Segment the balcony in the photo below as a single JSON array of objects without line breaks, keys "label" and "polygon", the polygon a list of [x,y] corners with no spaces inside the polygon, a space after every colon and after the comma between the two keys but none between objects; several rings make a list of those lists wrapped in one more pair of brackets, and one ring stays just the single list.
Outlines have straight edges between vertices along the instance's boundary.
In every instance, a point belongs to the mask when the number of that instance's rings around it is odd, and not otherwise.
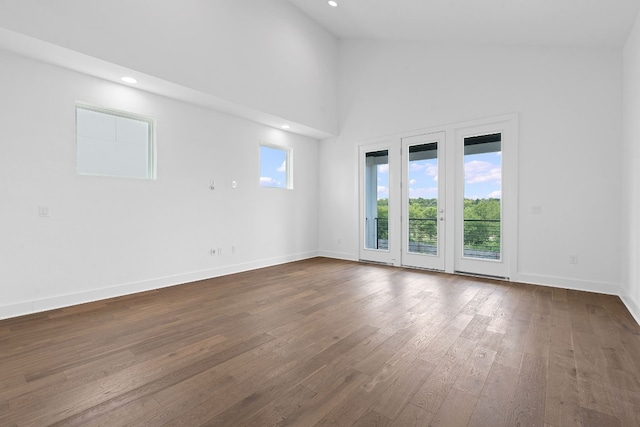
[{"label": "balcony", "polygon": [[[501,236],[501,220],[466,219],[464,223],[464,242],[463,251],[464,257],[473,258],[497,260],[501,258],[500,248]],[[408,225],[408,252],[432,255],[437,255],[437,218],[411,218]],[[375,249],[388,250],[388,218],[375,218],[373,223],[376,228],[376,244]]]},{"label": "balcony", "polygon": [[464,219],[464,257],[497,260],[501,259],[501,220]]},{"label": "balcony", "polygon": [[437,255],[437,240],[438,222],[437,218],[415,218],[409,219],[408,228],[409,237],[408,238],[408,252],[413,253],[433,255]]}]

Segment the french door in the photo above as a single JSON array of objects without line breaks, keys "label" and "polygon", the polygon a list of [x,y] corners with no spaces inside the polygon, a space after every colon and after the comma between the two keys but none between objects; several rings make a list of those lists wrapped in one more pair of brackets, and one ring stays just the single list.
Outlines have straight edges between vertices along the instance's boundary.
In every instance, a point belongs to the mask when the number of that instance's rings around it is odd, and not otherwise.
[{"label": "french door", "polygon": [[515,118],[508,116],[486,123],[479,122],[447,128],[441,131],[400,135],[370,144],[363,144],[359,148],[361,240],[359,258],[363,260],[389,264],[507,278],[510,270],[510,263],[515,260],[516,174]]},{"label": "french door", "polygon": [[399,178],[395,172],[397,170],[400,154],[393,140],[388,140],[376,144],[359,147],[360,166],[360,196],[362,211],[360,216],[362,244],[360,250],[360,259],[368,261],[399,265],[401,260],[398,253],[400,241],[396,236],[397,228],[400,223],[396,190],[400,183]]},{"label": "french door", "polygon": [[444,270],[445,264],[444,250],[445,244],[445,168],[439,166],[445,164],[444,151],[445,133],[438,133],[418,135],[401,138],[401,245],[401,265],[440,270]]}]

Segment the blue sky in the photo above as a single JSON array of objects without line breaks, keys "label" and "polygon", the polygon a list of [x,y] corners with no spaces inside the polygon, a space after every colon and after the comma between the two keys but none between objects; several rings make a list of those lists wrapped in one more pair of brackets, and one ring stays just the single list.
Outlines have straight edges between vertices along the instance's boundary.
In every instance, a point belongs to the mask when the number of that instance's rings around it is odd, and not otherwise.
[{"label": "blue sky", "polygon": [[501,198],[501,152],[488,153],[465,156],[465,198],[470,199]]},{"label": "blue sky", "polygon": [[[501,153],[496,152],[465,156],[465,198],[474,199],[501,198]],[[409,198],[437,198],[438,185],[437,178],[438,170],[437,159],[430,159],[411,162],[409,170]],[[388,165],[379,165],[378,170],[378,199],[388,198]]]},{"label": "blue sky", "polygon": [[273,187],[286,188],[287,184],[286,179],[286,152],[285,150],[264,146],[260,146],[260,185],[266,187]]}]

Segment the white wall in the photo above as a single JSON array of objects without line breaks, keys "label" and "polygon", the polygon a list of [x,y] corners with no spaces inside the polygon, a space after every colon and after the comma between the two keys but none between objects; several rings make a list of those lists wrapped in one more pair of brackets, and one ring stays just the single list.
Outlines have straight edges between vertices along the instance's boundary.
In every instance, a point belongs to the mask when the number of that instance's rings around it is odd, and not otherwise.
[{"label": "white wall", "polygon": [[[0,318],[229,273],[317,255],[318,172],[317,167],[318,141],[119,85],[0,51],[0,219]],[[75,101],[143,114],[157,119],[157,181],[76,175],[75,143]],[[259,141],[294,148],[294,190],[259,188]],[[50,218],[38,218],[38,206],[49,206]],[[210,248],[223,248],[222,256],[212,257],[209,253]],[[209,190],[210,178],[215,179],[216,190]],[[232,179],[238,182],[237,190],[230,187]]]},{"label": "white wall", "polygon": [[[358,257],[357,144],[369,138],[509,113],[519,113],[519,183],[518,274],[511,276],[516,280],[618,294],[620,285],[621,229],[618,217],[622,202],[620,186],[621,174],[622,61],[620,51],[555,48],[477,48],[435,47],[424,44],[365,41],[342,41],[340,45],[340,83],[339,137],[322,141],[320,145],[320,251],[325,255],[354,259]],[[543,215],[530,215],[531,206],[543,206]],[[569,254],[578,254],[579,264],[569,265]]]},{"label": "white wall", "polygon": [[623,285],[622,296],[627,306],[640,323],[640,175],[638,167],[640,161],[640,16],[639,16],[623,50],[624,76],[623,118],[624,124],[623,130],[624,134],[622,154],[624,161],[624,172],[623,181],[624,185],[623,200],[623,262]]},{"label": "white wall", "polygon": [[[103,4],[74,0],[63,3],[37,0],[8,0],[0,3],[0,26],[256,109],[290,119],[339,136],[320,143],[215,112],[43,64],[0,51],[0,118],[0,318],[312,256],[317,253],[356,260],[358,252],[357,144],[365,139],[513,112],[519,113],[519,256],[517,280],[611,293],[621,292],[637,308],[640,300],[638,193],[640,178],[634,167],[640,157],[637,116],[640,111],[640,27],[638,23],[624,50],[625,136],[622,143],[622,54],[615,50],[552,48],[465,48],[389,42],[341,41],[338,65],[337,40],[283,0],[236,0],[165,2],[118,0]],[[76,100],[139,113],[158,118],[158,181],[147,181],[76,176],[73,107]],[[295,190],[258,189],[258,141],[262,140],[295,148]],[[51,218],[37,218],[39,205],[49,206]],[[579,265],[568,265],[568,253],[579,254]],[[210,247],[223,247],[223,256],[210,257]],[[529,215],[533,205],[542,206],[544,215]],[[207,190],[210,178],[216,179],[216,191]],[[230,189],[231,179],[239,182],[237,190]],[[618,217],[623,213],[624,233]]]},{"label": "white wall", "polygon": [[0,3],[0,26],[42,40],[175,83],[332,134],[336,133],[337,78],[337,40],[317,24],[284,0],[221,0],[141,1],[113,0],[106,2],[79,0],[53,1],[31,0],[5,0]]}]

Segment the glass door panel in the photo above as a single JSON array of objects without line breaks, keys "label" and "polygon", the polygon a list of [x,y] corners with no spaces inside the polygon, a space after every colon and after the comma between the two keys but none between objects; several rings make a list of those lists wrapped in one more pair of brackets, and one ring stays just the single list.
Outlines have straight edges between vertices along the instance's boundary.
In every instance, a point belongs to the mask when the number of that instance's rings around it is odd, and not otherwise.
[{"label": "glass door panel", "polygon": [[408,181],[409,186],[408,203],[408,227],[407,252],[412,253],[438,255],[438,188],[437,183],[438,179],[438,142],[424,144],[409,146],[408,171]]},{"label": "glass door panel", "polygon": [[359,150],[360,162],[360,219],[361,239],[359,253],[359,258],[363,260],[398,265],[400,259],[399,230],[396,230],[400,222],[399,202],[394,199],[399,197],[399,181],[398,173],[399,147],[397,141],[387,141],[376,144],[361,146]]},{"label": "glass door panel", "polygon": [[501,133],[464,138],[464,170],[463,257],[470,258],[493,260],[500,260],[502,243],[501,234],[501,189],[502,176],[501,143]]},{"label": "glass door panel", "polygon": [[403,210],[403,242],[402,265],[444,270],[444,255],[442,250],[444,239],[444,204],[443,199],[444,175],[439,164],[442,160],[444,138],[441,133],[402,138],[403,146],[403,187],[404,191]]},{"label": "glass door panel", "polygon": [[503,196],[504,192],[504,164],[503,153],[505,134],[501,129],[505,125],[501,124],[467,129],[456,137],[457,147],[456,192],[455,251],[454,270],[460,272],[499,277],[508,277],[508,266],[506,262],[504,215],[505,200]]},{"label": "glass door panel", "polygon": [[389,246],[389,154],[388,150],[379,150],[381,151],[367,152],[365,155],[365,249],[388,250]]}]

